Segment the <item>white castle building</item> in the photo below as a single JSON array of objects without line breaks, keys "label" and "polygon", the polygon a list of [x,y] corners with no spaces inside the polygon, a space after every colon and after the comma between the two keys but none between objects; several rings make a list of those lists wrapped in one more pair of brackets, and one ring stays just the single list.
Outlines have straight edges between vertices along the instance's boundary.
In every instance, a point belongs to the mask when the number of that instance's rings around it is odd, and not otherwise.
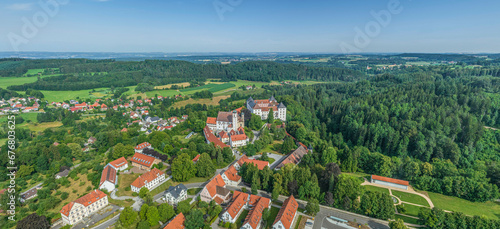
[{"label": "white castle building", "polygon": [[274,119],[279,119],[282,121],[286,121],[286,106],[282,103],[278,103],[274,97],[273,95],[269,100],[255,100],[251,97],[247,100],[246,105],[247,105],[247,109],[251,111],[251,113],[260,116],[262,120],[267,120],[268,116],[270,113],[274,115]]}]

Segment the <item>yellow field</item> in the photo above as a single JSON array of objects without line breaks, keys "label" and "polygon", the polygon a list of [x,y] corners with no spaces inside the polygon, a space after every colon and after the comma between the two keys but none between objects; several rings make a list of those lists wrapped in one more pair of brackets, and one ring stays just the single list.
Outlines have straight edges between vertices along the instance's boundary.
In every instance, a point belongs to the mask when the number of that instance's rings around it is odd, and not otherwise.
[{"label": "yellow field", "polygon": [[186,82],[182,83],[170,84],[159,86],[155,86],[154,89],[160,90],[165,89],[169,89],[174,85],[176,85],[186,87],[190,85],[190,83]]},{"label": "yellow field", "polygon": [[40,132],[44,131],[46,129],[50,128],[54,128],[59,127],[63,125],[62,122],[47,122],[43,123],[25,123],[19,126],[24,127],[25,127],[31,130],[31,131]]}]

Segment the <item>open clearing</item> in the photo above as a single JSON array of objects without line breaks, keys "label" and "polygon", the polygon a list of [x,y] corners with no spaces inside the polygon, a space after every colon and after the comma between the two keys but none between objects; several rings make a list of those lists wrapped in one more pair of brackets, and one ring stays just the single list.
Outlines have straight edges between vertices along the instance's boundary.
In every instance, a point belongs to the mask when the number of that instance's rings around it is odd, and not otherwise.
[{"label": "open clearing", "polygon": [[489,201],[483,203],[479,202],[473,202],[456,197],[447,196],[440,194],[430,192],[426,192],[432,201],[435,206],[441,209],[451,211],[461,212],[467,215],[471,215],[484,216],[488,217],[489,219],[500,220],[500,203]]},{"label": "open clearing", "polygon": [[212,99],[194,99],[190,98],[187,100],[180,101],[175,103],[173,106],[173,108],[178,108],[186,106],[188,104],[206,104],[207,106],[212,105],[216,106],[219,105],[219,101],[230,97],[231,96],[228,95],[224,96],[219,96],[215,97]]},{"label": "open clearing", "polygon": [[429,207],[430,206],[426,200],[422,197],[414,194],[403,192],[392,189],[392,194],[397,197],[402,201],[412,203]]},{"label": "open clearing", "polygon": [[388,189],[387,188],[383,188],[369,185],[364,185],[364,187],[365,187],[367,191],[380,192],[388,194],[390,194]]},{"label": "open clearing", "polygon": [[191,84],[187,82],[183,82],[185,83],[180,83],[170,84],[159,86],[155,86],[154,89],[160,90],[165,89],[169,89],[174,85],[185,87],[189,86]]}]

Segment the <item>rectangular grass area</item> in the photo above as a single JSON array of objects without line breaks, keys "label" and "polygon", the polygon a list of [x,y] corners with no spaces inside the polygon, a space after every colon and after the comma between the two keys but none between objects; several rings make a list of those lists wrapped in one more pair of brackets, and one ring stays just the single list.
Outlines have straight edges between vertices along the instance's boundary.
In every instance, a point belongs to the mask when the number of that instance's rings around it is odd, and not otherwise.
[{"label": "rectangular grass area", "polygon": [[393,189],[392,192],[393,195],[399,198],[400,198],[401,201],[417,204],[425,206],[430,207],[430,206],[426,199],[420,196],[414,194],[398,191]]},{"label": "rectangular grass area", "polygon": [[193,189],[188,189],[187,193],[189,194],[187,195],[195,195],[203,189],[201,188],[191,188]]},{"label": "rectangular grass area", "polygon": [[405,216],[399,215],[395,215],[395,219],[401,219],[406,223],[421,225],[421,223],[419,223],[418,219],[413,218]]},{"label": "rectangular grass area", "polygon": [[427,192],[433,203],[436,207],[445,210],[457,212],[461,212],[467,215],[476,216],[480,216],[484,215],[490,219],[496,220],[500,220],[500,204],[491,201],[483,202],[473,202],[456,197],[453,197],[435,193]]},{"label": "rectangular grass area", "polygon": [[402,214],[404,214],[412,216],[418,217],[418,214],[421,208],[422,208],[424,207],[419,207],[414,205],[403,203],[406,209],[406,212]]},{"label": "rectangular grass area", "polygon": [[125,174],[123,173],[118,175],[118,188],[116,194],[118,196],[132,196],[133,191],[125,191],[125,188],[130,186],[141,174]]},{"label": "rectangular grass area", "polygon": [[268,217],[267,223],[267,227],[265,228],[271,228],[273,223],[274,223],[275,218],[276,220],[277,214],[278,214],[280,209],[276,207],[271,207],[270,212],[269,219]]},{"label": "rectangular grass area", "polygon": [[235,228],[241,228],[245,219],[249,212],[249,210],[245,210],[247,209],[243,210],[241,214],[238,218],[236,222],[237,227]]},{"label": "rectangular grass area", "polygon": [[367,191],[380,192],[387,193],[385,194],[390,194],[388,189],[387,188],[383,188],[369,185],[364,185],[364,187],[365,187]]}]

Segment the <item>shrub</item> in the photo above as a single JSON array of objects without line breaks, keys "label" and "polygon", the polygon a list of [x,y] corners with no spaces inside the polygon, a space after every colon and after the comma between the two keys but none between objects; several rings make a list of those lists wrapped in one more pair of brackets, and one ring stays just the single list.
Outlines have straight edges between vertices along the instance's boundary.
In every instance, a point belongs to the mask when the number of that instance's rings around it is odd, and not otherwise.
[{"label": "shrub", "polygon": [[129,186],[125,188],[125,191],[130,191],[131,189],[131,187]]}]

